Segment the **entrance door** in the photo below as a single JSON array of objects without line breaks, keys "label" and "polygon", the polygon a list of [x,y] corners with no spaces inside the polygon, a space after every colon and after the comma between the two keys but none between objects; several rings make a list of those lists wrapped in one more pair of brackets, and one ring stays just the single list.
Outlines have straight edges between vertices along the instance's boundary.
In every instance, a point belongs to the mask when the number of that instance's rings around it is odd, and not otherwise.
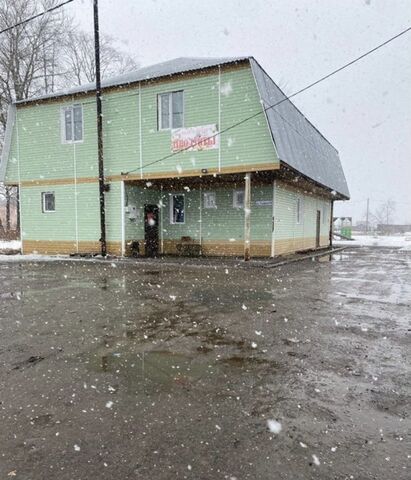
[{"label": "entrance door", "polygon": [[145,248],[145,255],[149,257],[154,257],[158,255],[159,243],[159,231],[158,227],[159,219],[159,210],[157,205],[144,205],[144,216]]},{"label": "entrance door", "polygon": [[319,248],[320,246],[320,235],[321,217],[321,213],[318,209],[317,211],[316,222],[316,248]]}]

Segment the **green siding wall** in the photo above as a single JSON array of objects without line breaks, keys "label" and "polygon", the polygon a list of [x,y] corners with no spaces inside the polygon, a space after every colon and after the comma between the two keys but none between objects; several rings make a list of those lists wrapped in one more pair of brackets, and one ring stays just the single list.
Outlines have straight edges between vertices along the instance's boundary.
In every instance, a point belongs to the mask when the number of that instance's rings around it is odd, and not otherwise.
[{"label": "green siding wall", "polygon": [[[280,182],[276,182],[275,201],[275,236],[276,240],[280,240],[298,238],[314,238],[316,235],[316,213],[319,209],[321,213],[321,217],[320,236],[327,236],[329,232],[331,205],[330,201],[322,197],[313,196],[307,192],[302,191],[297,191]],[[297,198],[302,199],[302,218],[299,224],[297,222]]]},{"label": "green siding wall", "polygon": [[[22,240],[67,240],[76,241],[75,216],[75,198],[73,185],[54,185],[48,186],[23,188],[21,194],[21,204]],[[42,192],[55,192],[55,212],[42,213],[42,201],[41,196]]]},{"label": "green siding wall", "polygon": [[[24,185],[21,190],[22,232],[24,240],[36,240],[97,242],[100,236],[99,191],[97,180],[96,119],[94,98],[90,95],[68,100],[18,107],[6,176],[8,183],[17,183],[20,178]],[[179,90],[184,90],[184,127],[217,124],[220,131],[262,109],[251,69],[242,67],[221,70],[221,74],[185,74],[171,80],[156,82],[146,82],[134,87],[105,93],[103,97],[104,145],[105,172],[107,176],[114,176],[130,170],[139,176],[140,168],[171,153],[171,131],[157,131],[157,96],[161,93]],[[242,242],[244,238],[244,211],[233,207],[233,189],[243,189],[244,185],[222,186],[217,179],[214,187],[209,184],[200,191],[199,187],[177,191],[161,191],[148,182],[146,187],[125,184],[125,204],[137,205],[141,214],[136,221],[124,216],[124,240],[144,239],[143,204],[159,204],[161,213],[161,236],[163,240],[179,240],[183,236],[189,236],[198,241]],[[222,168],[239,168],[243,165],[279,164],[264,115],[260,116],[222,135],[220,139],[220,151],[186,152],[143,169],[143,174],[168,173],[171,177],[188,171],[200,173],[203,168],[216,169],[220,158]],[[331,209],[329,200],[290,188],[277,180],[275,192],[275,240],[315,238],[316,211],[321,210],[321,236],[328,236]],[[273,191],[272,184],[252,185],[251,240],[269,245],[272,239]],[[110,190],[106,195],[106,229],[108,242],[121,242],[122,236],[121,181],[110,181]],[[83,105],[84,138],[82,142],[67,145],[61,141],[61,108],[74,103]],[[184,193],[186,200],[185,224],[170,224],[170,193]],[[42,213],[41,192],[55,191],[57,210],[53,213]],[[207,209],[203,207],[203,192],[215,191],[217,208]],[[299,195],[303,201],[303,217],[301,223],[296,223],[296,200]],[[46,184],[56,179],[66,179],[68,184]],[[25,182],[38,180],[45,184],[28,186]]]},{"label": "green siding wall", "polygon": [[[126,197],[128,204],[135,205],[139,208],[140,212],[137,220],[131,220],[125,215],[125,227],[127,240],[144,238],[144,204],[157,204],[161,206],[162,221],[161,221],[163,240],[179,240],[183,236],[189,236],[199,242],[201,236],[203,241],[219,240],[224,241],[242,241],[244,237],[244,210],[233,207],[233,191],[242,187],[227,188],[216,185],[215,189],[208,187],[201,190],[197,188],[188,190],[169,191],[131,186],[126,186]],[[259,206],[256,202],[263,200],[272,200],[272,186],[266,186],[257,186],[252,188],[252,214],[251,227],[253,240],[271,240],[271,231],[272,205]],[[171,224],[170,219],[170,198],[172,194],[185,194],[185,224]],[[216,208],[204,208],[203,198],[204,192],[216,192]]]},{"label": "green siding wall", "polygon": [[[180,240],[182,236],[189,236],[196,241],[211,242],[242,242],[244,238],[244,210],[233,207],[233,191],[243,189],[243,185],[223,186],[218,184],[201,189],[197,187],[178,190],[160,190],[148,182],[146,187],[125,184],[125,205],[136,205],[139,210],[138,219],[130,220],[128,215],[124,213],[125,241],[144,239],[144,204],[159,204],[161,214],[160,227],[160,240]],[[98,241],[100,235],[98,193],[98,184],[89,184],[37,186],[23,189],[22,206],[23,240],[31,240]],[[328,237],[331,208],[329,200],[293,189],[276,180],[275,197],[275,241],[316,238],[316,211],[321,210],[321,236]],[[251,186],[251,237],[253,241],[270,243],[272,238],[273,188],[271,184]],[[108,242],[120,242],[122,238],[121,199],[121,182],[113,182],[106,196],[106,232]],[[170,195],[180,193],[185,194],[185,224],[172,224],[170,220]],[[56,204],[56,212],[42,213],[41,192],[55,192]],[[204,192],[216,192],[216,208],[204,208]],[[296,213],[297,197],[302,199],[302,219],[298,225]]]},{"label": "green siding wall", "polygon": [[[154,162],[171,153],[171,131],[157,131],[157,96],[161,93],[179,90],[184,90],[184,127],[212,124],[217,124],[221,118],[220,130],[225,128],[261,110],[260,100],[250,66],[227,70],[222,69],[220,80],[218,74],[185,74],[175,80],[141,83],[141,103],[139,97],[139,86],[119,90],[103,95],[105,175],[118,175],[132,170],[136,174],[140,174],[140,164],[144,165]],[[21,181],[64,178],[97,176],[96,125],[95,102],[93,96],[88,96],[18,107],[9,164],[6,174],[6,181],[10,183],[19,181],[14,160],[19,158]],[[223,168],[244,164],[250,165],[257,164],[278,163],[271,137],[263,114],[221,136],[221,164]],[[219,150],[196,152],[183,152],[172,158],[144,168],[142,173],[168,172],[172,175],[194,170],[200,173],[203,168],[218,168]],[[73,144],[63,144],[61,136],[61,109],[74,103],[83,105],[83,141]],[[221,83],[220,112],[219,117],[219,82]],[[17,152],[17,128],[19,141],[19,152]]]},{"label": "green siding wall", "polygon": [[[22,226],[23,224],[22,236],[24,240],[63,240],[98,241],[100,236],[99,197],[98,184],[63,185],[37,186],[22,189],[21,202]],[[120,182],[111,183],[110,192],[106,193],[106,232],[108,241],[121,241],[121,205]],[[55,212],[42,213],[41,192],[55,192]],[[77,207],[75,201],[77,197]]]}]

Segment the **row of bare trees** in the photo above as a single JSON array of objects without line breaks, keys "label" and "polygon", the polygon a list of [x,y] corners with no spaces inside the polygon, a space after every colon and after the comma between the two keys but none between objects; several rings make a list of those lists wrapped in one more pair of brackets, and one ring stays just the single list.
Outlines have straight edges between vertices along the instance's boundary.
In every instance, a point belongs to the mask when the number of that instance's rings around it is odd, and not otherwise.
[{"label": "row of bare trees", "polygon": [[[43,94],[48,94],[72,86],[95,81],[94,42],[92,34],[82,31],[65,9],[61,8],[3,33],[0,37],[0,150],[1,150],[7,119],[7,112],[9,104],[16,100],[20,100]],[[58,4],[62,0],[0,0],[0,30],[4,30]],[[103,78],[127,72],[138,67],[137,60],[118,47],[118,41],[104,34],[100,36],[101,73]],[[0,210],[6,208],[8,217],[10,210],[10,202],[15,201],[15,189],[8,189],[0,184]]]},{"label": "row of bare trees", "polygon": [[[386,201],[380,202],[378,206],[368,212],[368,226],[370,230],[375,230],[379,226],[386,226],[391,225],[395,223],[396,211],[396,203],[391,199],[387,199]],[[366,211],[363,216],[363,220],[362,223],[366,223],[367,215]]]}]

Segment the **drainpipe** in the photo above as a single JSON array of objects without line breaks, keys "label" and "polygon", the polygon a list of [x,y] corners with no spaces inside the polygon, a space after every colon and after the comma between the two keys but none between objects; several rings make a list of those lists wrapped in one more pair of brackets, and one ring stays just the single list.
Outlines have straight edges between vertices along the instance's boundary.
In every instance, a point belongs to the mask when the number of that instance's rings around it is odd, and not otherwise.
[{"label": "drainpipe", "polygon": [[329,238],[329,244],[331,248],[333,244],[333,214],[334,204],[334,200],[331,200],[331,206],[330,219]]},{"label": "drainpipe", "polygon": [[244,208],[244,260],[249,262],[250,258],[250,243],[251,237],[250,233],[251,227],[250,219],[251,213],[251,173],[246,173],[245,178],[245,185]]},{"label": "drainpipe", "polygon": [[101,254],[104,258],[107,254],[105,216],[105,193],[107,190],[104,177],[103,144],[102,117],[102,106],[101,97],[102,93],[101,88],[100,65],[99,27],[98,12],[98,0],[94,0],[94,30],[95,52],[95,63],[96,85],[96,99],[97,121],[98,164],[99,182],[99,195],[100,217],[100,234]]}]

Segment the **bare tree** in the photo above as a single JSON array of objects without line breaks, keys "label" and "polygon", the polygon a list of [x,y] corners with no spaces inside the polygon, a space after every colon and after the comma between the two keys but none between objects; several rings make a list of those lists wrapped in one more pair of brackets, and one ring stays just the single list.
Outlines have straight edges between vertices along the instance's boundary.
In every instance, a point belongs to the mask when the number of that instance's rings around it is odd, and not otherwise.
[{"label": "bare tree", "polygon": [[[66,17],[63,10],[57,10],[15,27],[14,26],[35,15],[56,5],[58,0],[0,0],[0,30],[14,27],[2,34],[0,44],[0,146],[1,146],[7,119],[8,106],[11,102],[46,92],[52,91],[55,85],[55,79],[60,67],[57,60],[59,59],[58,49],[65,34]],[[17,193],[16,188],[2,185],[0,189],[0,200],[5,206],[5,217],[4,222],[7,233],[9,232],[14,219],[11,219],[11,204],[17,204]]]},{"label": "bare tree", "polygon": [[[12,101],[51,92],[76,84],[95,81],[94,48],[94,40],[92,35],[78,30],[72,18],[66,14],[64,9],[58,9],[3,33],[0,44],[0,138],[2,138],[6,124],[7,108]],[[0,30],[17,24],[38,13],[55,6],[60,0],[0,0]],[[116,48],[114,39],[103,34],[100,39],[102,78],[126,72],[137,67],[137,63],[131,56]]]},{"label": "bare tree", "polygon": [[0,228],[0,232],[8,234],[11,230],[19,228],[19,221],[17,211],[18,206],[17,195],[17,187],[7,186],[0,184],[0,223],[2,228]]},{"label": "bare tree", "polygon": [[[4,130],[6,122],[7,106],[14,100],[19,100],[53,90],[55,85],[55,78],[60,67],[58,63],[59,55],[58,50],[66,33],[65,26],[67,19],[63,9],[59,9],[17,27],[13,28],[2,34],[0,45],[0,125]],[[0,0],[0,29],[5,29],[55,5],[58,0],[12,0]]]},{"label": "bare tree", "polygon": [[[6,125],[8,107],[13,101],[25,99],[33,96],[50,93],[67,86],[95,81],[94,48],[93,36],[78,30],[72,19],[63,9],[58,9],[4,32],[1,37],[0,46],[0,151]],[[0,0],[0,30],[4,30],[54,6],[61,0]],[[119,74],[136,68],[137,64],[130,56],[115,47],[115,41],[110,37],[101,35],[101,68],[103,77]],[[0,185],[0,200],[6,204],[6,228],[10,229],[10,202],[18,202],[18,191],[14,188]]]},{"label": "bare tree", "polygon": [[[72,84],[80,85],[86,83],[90,83],[95,81],[95,62],[94,41],[93,36],[88,33],[81,31],[73,31],[67,35],[67,41],[64,47],[64,61],[66,65],[66,72],[65,79],[67,84]],[[134,58],[116,47],[116,40],[109,36],[105,35],[100,35],[100,48],[101,74],[103,78],[109,77],[122,74],[137,68],[138,64]]]},{"label": "bare tree", "polygon": [[376,211],[374,215],[376,219],[378,224],[383,225],[388,225],[394,222],[396,207],[395,202],[391,199],[389,199],[381,205]]}]

